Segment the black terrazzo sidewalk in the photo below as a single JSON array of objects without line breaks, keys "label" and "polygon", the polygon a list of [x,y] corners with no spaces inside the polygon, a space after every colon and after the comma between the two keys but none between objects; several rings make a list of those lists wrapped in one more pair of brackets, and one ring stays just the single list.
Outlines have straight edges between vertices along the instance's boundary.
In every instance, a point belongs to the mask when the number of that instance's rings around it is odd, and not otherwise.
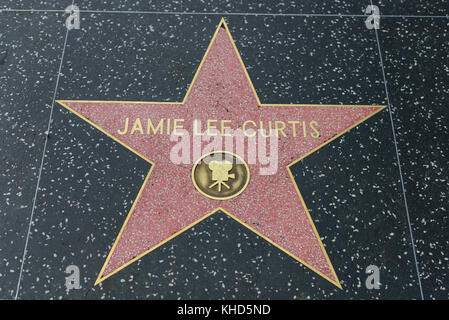
[{"label": "black terrazzo sidewalk", "polygon": [[[449,141],[449,16],[446,1],[415,1],[409,5],[402,1],[378,1],[382,16],[379,31],[366,29],[363,10],[369,3],[351,0],[335,3],[328,1],[191,1],[142,1],[138,2],[115,0],[106,5],[99,1],[78,1],[81,11],[81,29],[66,31],[64,10],[71,1],[0,1],[0,299],[409,299],[449,299],[448,167]],[[221,17],[226,20],[260,99],[268,102],[321,104],[390,104],[388,108],[295,165],[292,170],[343,288],[339,289],[224,214],[219,213],[210,217],[95,287],[95,280],[149,169],[148,164],[77,117],[53,102],[53,98],[74,100],[179,101],[183,98]],[[64,271],[68,265],[77,265],[81,273],[81,289],[66,292]],[[367,289],[365,268],[376,264],[380,269],[380,289]]]}]

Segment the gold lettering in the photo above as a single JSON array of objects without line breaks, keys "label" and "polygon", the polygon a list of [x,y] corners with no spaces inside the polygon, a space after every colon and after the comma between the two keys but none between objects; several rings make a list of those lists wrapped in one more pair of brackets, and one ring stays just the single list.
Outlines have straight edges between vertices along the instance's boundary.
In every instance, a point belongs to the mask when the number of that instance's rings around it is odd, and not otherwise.
[{"label": "gold lettering", "polygon": [[263,138],[264,137],[270,137],[271,135],[272,127],[271,129],[272,121],[268,121],[269,127],[269,133],[268,135],[266,134],[264,129],[263,128],[263,121],[260,121],[260,132]]},{"label": "gold lettering", "polygon": [[[284,130],[286,126],[285,122],[281,121],[275,121],[275,124],[276,136],[279,136],[279,132],[281,132],[281,133],[284,137],[288,137],[287,136],[284,131]],[[278,124],[281,124],[282,126],[283,127],[279,128]]]},{"label": "gold lettering", "polygon": [[149,118],[148,117],[147,124],[147,134],[150,134],[150,130],[154,133],[152,134],[157,134],[158,130],[160,135],[161,134],[163,133],[163,125],[164,119],[161,119],[158,124],[156,128],[154,126],[151,119]]},{"label": "gold lettering", "polygon": [[127,130],[128,130],[129,118],[126,118],[125,121],[125,126],[123,130],[121,132],[119,128],[119,130],[117,130],[118,134],[122,135],[126,134]]},{"label": "gold lettering", "polygon": [[317,130],[318,124],[316,121],[311,121],[310,124],[311,129],[315,132],[310,135],[314,138],[318,138],[320,135],[319,131]]},{"label": "gold lettering", "polygon": [[131,131],[130,134],[134,134],[135,131],[139,131],[141,135],[142,134],[144,133],[143,130],[142,125],[140,119],[141,118],[136,118],[136,119],[133,126]]},{"label": "gold lettering", "polygon": [[183,125],[182,124],[178,124],[178,122],[182,122],[185,120],[183,119],[174,119],[174,123],[173,134],[176,135],[182,135],[185,133],[181,132],[176,132],[177,129],[183,129]]},{"label": "gold lettering", "polygon": [[171,122],[169,118],[167,120],[167,129],[166,127],[167,131],[166,129],[167,135],[170,135],[170,124]]},{"label": "gold lettering", "polygon": [[208,121],[207,119],[207,135],[211,136],[215,136],[217,135],[215,131],[213,134],[209,131],[212,129],[217,129],[216,125],[212,125],[212,123],[216,123],[218,121],[216,120],[209,119]]},{"label": "gold lettering", "polygon": [[293,137],[296,137],[296,124],[299,124],[299,121],[288,121],[289,124],[292,124],[292,129]]},{"label": "gold lettering", "polygon": [[196,136],[202,136],[205,134],[200,131],[198,131],[198,124],[197,126],[198,121],[196,118],[193,123],[193,128],[195,137]]},{"label": "gold lettering", "polygon": [[252,135],[248,134],[246,129],[246,125],[249,123],[251,123],[255,126],[253,127],[257,127],[256,123],[255,122],[251,120],[248,120],[243,123],[242,129],[244,133],[247,137],[252,137],[256,135],[256,134],[255,130]]},{"label": "gold lettering", "polygon": [[230,120],[221,120],[221,135],[224,136],[231,136],[231,134],[227,133],[226,134],[226,129],[231,129],[231,127],[225,126],[226,121],[227,122],[229,123],[232,121]]}]

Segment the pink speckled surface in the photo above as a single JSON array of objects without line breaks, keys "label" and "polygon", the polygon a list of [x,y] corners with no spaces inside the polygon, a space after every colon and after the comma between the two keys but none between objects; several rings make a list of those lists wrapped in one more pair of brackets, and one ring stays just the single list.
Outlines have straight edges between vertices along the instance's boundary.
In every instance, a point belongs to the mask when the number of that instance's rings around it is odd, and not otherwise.
[{"label": "pink speckled surface", "polygon": [[[219,207],[223,208],[329,279],[337,281],[308,217],[306,210],[296,192],[294,184],[290,177],[286,166],[350,127],[378,111],[380,107],[325,107],[259,106],[226,30],[221,27],[184,104],[155,104],[91,102],[64,102],[68,107],[90,120],[97,126],[154,163],[153,170],[105,268],[102,276],[105,277],[128,262]],[[149,117],[156,123],[162,118],[183,119],[184,129],[193,133],[192,122],[197,118],[204,124],[209,119],[232,120],[231,127],[235,129],[241,126],[245,120],[263,121],[266,126],[269,121],[318,121],[321,137],[302,137],[302,128],[298,126],[298,136],[280,137],[278,170],[276,175],[259,175],[259,164],[250,164],[251,179],[245,191],[235,198],[228,200],[212,200],[199,193],[192,184],[191,177],[192,164],[178,165],[170,162],[170,151],[175,142],[170,141],[169,135],[131,134],[120,135],[116,132],[122,129],[124,121],[128,116],[131,123],[137,118],[141,118],[144,125]],[[308,188],[299,181],[298,189]],[[246,154],[239,154],[246,160]]]}]

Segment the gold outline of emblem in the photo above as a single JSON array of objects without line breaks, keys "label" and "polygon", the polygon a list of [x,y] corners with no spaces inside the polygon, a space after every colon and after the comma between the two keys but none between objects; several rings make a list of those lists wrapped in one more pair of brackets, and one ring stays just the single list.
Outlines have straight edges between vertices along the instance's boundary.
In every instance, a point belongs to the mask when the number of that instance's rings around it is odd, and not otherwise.
[{"label": "gold outline of emblem", "polygon": [[[244,159],[238,155],[232,152],[221,150],[216,150],[218,151],[213,151],[203,155],[197,159],[192,168],[191,176],[193,184],[198,192],[207,197],[216,200],[227,200],[236,197],[242,193],[247,187],[249,183],[250,179],[250,171],[248,166]],[[242,162],[238,164],[243,164],[247,172],[247,178],[245,183],[238,192],[229,196],[225,197],[216,197],[208,194],[201,190],[201,189],[197,184],[195,180],[195,170],[197,166],[202,160],[210,155],[214,154],[217,153],[229,154]]]}]

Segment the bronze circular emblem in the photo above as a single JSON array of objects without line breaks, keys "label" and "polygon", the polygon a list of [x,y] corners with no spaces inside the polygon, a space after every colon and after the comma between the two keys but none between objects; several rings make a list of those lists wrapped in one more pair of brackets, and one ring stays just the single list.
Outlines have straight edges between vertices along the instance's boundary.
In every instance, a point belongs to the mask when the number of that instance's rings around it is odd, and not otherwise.
[{"label": "bronze circular emblem", "polygon": [[225,151],[215,151],[204,155],[197,160],[192,169],[192,181],[197,190],[202,194],[210,198],[218,200],[224,200],[233,198],[243,192],[249,183],[250,175],[249,168],[243,159],[235,154]]}]

